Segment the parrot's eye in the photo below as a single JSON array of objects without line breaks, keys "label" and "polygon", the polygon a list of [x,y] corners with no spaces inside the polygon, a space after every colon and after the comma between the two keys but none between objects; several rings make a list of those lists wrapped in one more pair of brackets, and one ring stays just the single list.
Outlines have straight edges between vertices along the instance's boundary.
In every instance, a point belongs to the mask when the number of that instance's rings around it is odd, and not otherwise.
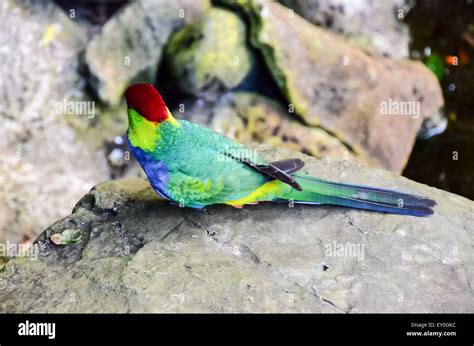
[{"label": "parrot's eye", "polygon": [[152,84],[134,84],[126,89],[125,95],[128,107],[133,109],[148,120],[152,122],[162,122],[168,118],[168,110],[160,94]]}]

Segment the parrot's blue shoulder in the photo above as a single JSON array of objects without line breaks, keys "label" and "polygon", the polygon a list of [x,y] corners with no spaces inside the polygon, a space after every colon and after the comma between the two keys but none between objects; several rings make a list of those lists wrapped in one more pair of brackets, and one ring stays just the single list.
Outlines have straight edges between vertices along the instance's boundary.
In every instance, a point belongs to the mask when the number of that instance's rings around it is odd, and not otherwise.
[{"label": "parrot's blue shoulder", "polygon": [[170,199],[168,195],[166,187],[170,177],[169,172],[165,163],[154,158],[147,152],[137,147],[135,147],[128,141],[129,146],[133,154],[142,167],[147,176],[150,183],[153,188],[161,197],[169,200]]}]

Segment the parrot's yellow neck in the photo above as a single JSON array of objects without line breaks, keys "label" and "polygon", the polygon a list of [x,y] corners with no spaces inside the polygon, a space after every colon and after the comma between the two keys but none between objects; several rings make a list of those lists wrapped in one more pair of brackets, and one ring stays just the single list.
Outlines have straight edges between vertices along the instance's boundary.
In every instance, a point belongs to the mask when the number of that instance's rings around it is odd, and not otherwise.
[{"label": "parrot's yellow neck", "polygon": [[159,123],[152,122],[146,119],[133,109],[128,109],[128,118],[129,122],[128,135],[129,140],[132,145],[146,151],[153,151],[156,147],[161,137],[161,131],[159,131],[160,127],[172,125],[172,127],[181,127],[180,123],[174,118],[168,109],[168,119]]}]

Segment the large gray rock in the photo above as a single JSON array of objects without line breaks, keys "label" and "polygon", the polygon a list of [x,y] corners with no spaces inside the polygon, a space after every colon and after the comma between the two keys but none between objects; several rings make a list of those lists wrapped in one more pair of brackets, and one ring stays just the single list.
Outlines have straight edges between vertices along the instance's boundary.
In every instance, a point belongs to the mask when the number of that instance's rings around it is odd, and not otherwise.
[{"label": "large gray rock", "polygon": [[309,125],[320,127],[336,136],[356,154],[375,159],[381,167],[397,172],[401,172],[409,157],[418,131],[424,119],[433,116],[443,104],[441,89],[435,76],[422,64],[418,62],[391,59],[373,55],[346,41],[343,37],[313,25],[280,4],[266,0],[245,1],[219,0],[232,8],[236,8],[246,14],[250,24],[250,37],[253,44],[262,54],[277,84],[296,113]]},{"label": "large gray rock", "polygon": [[474,280],[473,230],[474,203],[464,198],[414,182],[385,171],[359,167],[353,163],[328,159],[318,160],[287,150],[274,150],[259,146],[258,150],[268,159],[274,160],[292,156],[303,157],[307,163],[304,171],[332,180],[368,184],[423,195],[437,201],[434,215],[424,218],[384,214],[326,206],[296,206],[292,208],[285,204],[262,204],[237,210],[227,206],[214,206],[210,208],[212,215],[173,206],[159,200],[145,180],[133,179],[106,182],[97,186],[78,203],[71,215],[48,228],[37,240],[39,255],[37,259],[19,258],[11,260],[0,274],[0,304],[2,312],[375,312],[474,312],[474,302],[470,283]]},{"label": "large gray rock", "polygon": [[125,89],[132,81],[141,80],[152,82],[156,75],[157,69],[162,57],[163,49],[169,37],[172,32],[197,18],[210,7],[210,0],[137,0],[128,5],[105,24],[100,32],[94,36],[87,48],[85,57],[91,71],[97,80],[96,86],[101,99],[113,105],[118,103]]}]

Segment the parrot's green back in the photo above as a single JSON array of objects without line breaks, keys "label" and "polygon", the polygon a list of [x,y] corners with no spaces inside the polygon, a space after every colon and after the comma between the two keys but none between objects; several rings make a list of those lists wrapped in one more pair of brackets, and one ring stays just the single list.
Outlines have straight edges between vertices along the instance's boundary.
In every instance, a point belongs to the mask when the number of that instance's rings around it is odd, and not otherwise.
[{"label": "parrot's green back", "polygon": [[[169,170],[170,178],[167,187],[169,195],[176,201],[188,206],[222,203],[244,197],[265,183],[265,177],[253,169],[233,158],[228,155],[240,153],[240,155],[252,156],[250,152],[242,145],[204,127],[185,121],[180,121],[180,126],[167,125],[163,124],[158,130],[160,140],[152,154],[152,157],[163,162]],[[256,157],[260,162],[264,162],[262,158]]]}]

